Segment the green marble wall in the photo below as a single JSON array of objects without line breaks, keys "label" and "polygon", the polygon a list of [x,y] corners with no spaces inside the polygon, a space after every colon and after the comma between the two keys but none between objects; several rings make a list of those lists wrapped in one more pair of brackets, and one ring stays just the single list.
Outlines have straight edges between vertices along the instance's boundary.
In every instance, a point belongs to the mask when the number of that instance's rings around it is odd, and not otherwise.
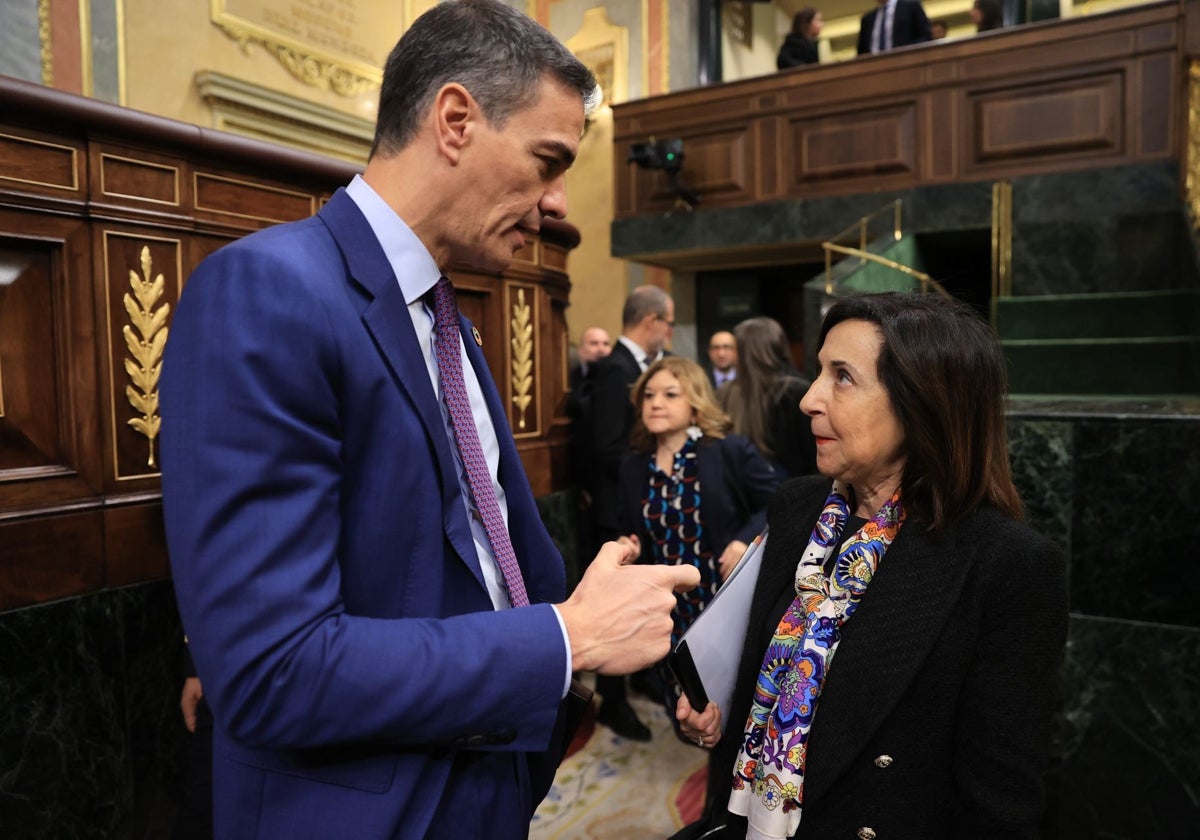
[{"label": "green marble wall", "polygon": [[1200,727],[1195,699],[1200,696],[1200,533],[1200,399],[1108,402],[1060,399],[1014,403],[1009,423],[1013,467],[1032,525],[1064,546],[1069,562],[1071,621],[1063,674],[1063,707],[1057,727],[1045,837],[1066,839],[1169,840],[1195,837],[1200,814],[1196,791],[1200,778]]},{"label": "green marble wall", "polygon": [[[1200,287],[1192,235],[1182,203],[1177,163],[1168,161],[1013,179],[1013,236],[1012,259],[1013,294],[1026,295]],[[824,198],[783,200],[733,208],[698,208],[690,214],[650,214],[612,222],[612,255],[644,260],[689,250],[749,249],[752,258],[754,246],[826,240],[898,198],[903,201],[903,227],[906,235],[992,228],[991,181]]]},{"label": "green marble wall", "polygon": [[178,795],[185,733],[179,710],[181,633],[170,582],[158,582],[0,614],[0,834],[5,840],[163,837]]}]

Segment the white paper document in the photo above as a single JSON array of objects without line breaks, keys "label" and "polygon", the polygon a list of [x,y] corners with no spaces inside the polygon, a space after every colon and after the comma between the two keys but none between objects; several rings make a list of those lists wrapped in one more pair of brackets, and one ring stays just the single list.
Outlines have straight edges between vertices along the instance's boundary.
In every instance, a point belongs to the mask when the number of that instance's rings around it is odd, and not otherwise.
[{"label": "white paper document", "polygon": [[675,649],[677,655],[682,647],[694,664],[696,673],[710,701],[716,702],[721,712],[722,726],[726,724],[749,618],[749,613],[767,537],[765,529],[747,548],[731,576],[723,583],[716,595],[681,638]]}]

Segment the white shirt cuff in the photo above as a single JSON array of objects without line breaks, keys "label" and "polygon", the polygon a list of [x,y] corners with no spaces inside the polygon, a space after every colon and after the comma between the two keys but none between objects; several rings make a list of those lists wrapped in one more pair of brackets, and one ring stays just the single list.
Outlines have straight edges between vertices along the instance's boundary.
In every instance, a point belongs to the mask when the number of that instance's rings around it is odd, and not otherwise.
[{"label": "white shirt cuff", "polygon": [[566,656],[566,668],[565,679],[561,693],[560,698],[565,698],[570,688],[572,676],[572,664],[571,647],[569,638],[565,624],[559,611],[555,605],[551,605],[555,615],[558,621],[564,644]]}]

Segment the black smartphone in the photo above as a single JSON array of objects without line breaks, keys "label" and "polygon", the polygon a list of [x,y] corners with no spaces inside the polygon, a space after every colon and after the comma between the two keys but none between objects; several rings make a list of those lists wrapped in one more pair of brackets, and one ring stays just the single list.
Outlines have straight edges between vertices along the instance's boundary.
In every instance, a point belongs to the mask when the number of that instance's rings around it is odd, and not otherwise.
[{"label": "black smartphone", "polygon": [[694,710],[701,712],[707,707],[709,700],[685,639],[668,655],[667,663],[688,700]]}]

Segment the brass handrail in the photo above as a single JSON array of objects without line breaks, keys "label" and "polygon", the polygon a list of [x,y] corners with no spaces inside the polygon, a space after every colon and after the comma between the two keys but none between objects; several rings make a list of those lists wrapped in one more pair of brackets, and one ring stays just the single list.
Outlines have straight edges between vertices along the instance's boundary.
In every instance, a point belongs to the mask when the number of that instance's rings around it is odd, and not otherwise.
[{"label": "brass handrail", "polygon": [[[869,260],[906,274],[919,281],[922,287],[922,292],[927,292],[932,288],[936,292],[947,298],[951,297],[948,291],[937,281],[926,273],[912,268],[896,261],[863,250],[837,245],[831,242],[824,242],[823,246],[827,252],[835,252],[850,256],[858,256],[864,261]],[[831,280],[827,274],[826,293],[831,296],[833,292]]]},{"label": "brass handrail", "polygon": [[859,235],[859,247],[865,251],[867,244],[867,232],[869,222],[878,216],[890,210],[894,213],[893,226],[894,239],[898,241],[902,238],[901,225],[901,217],[902,199],[895,199],[894,201],[859,219],[843,230],[825,241],[836,243],[851,233],[857,231]]},{"label": "brass handrail", "polygon": [[[822,243],[825,255],[826,294],[833,295],[832,270],[832,254],[835,250],[840,253],[856,255],[860,256],[860,265],[865,264],[868,259],[876,259],[867,251],[869,222],[888,211],[893,212],[893,239],[899,242],[902,238],[902,199],[895,200],[863,217]],[[837,245],[838,241],[857,231],[859,249],[843,250],[846,246]]]}]

